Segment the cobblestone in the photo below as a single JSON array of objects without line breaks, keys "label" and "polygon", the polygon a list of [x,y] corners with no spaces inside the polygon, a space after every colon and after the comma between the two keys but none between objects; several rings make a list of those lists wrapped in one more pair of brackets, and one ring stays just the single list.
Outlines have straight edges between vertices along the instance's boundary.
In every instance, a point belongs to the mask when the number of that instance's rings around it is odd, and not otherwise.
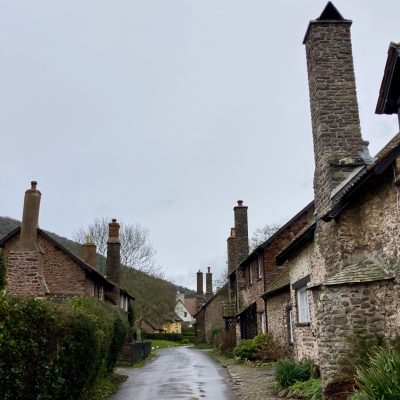
[{"label": "cobblestone", "polygon": [[227,358],[210,353],[210,355],[223,365],[227,369],[232,380],[232,387],[235,400],[279,400],[274,389],[274,371],[271,366],[251,367],[245,364],[241,364],[232,359]]}]

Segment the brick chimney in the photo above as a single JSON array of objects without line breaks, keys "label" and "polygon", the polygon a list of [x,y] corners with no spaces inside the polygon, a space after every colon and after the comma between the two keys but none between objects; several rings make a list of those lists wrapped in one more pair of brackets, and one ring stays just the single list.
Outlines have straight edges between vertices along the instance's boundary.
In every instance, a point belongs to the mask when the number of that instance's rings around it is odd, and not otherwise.
[{"label": "brick chimney", "polygon": [[24,204],[20,238],[19,244],[18,246],[20,251],[37,251],[39,250],[37,234],[40,204],[41,196],[41,192],[37,188],[37,182],[32,180],[30,189],[26,190],[24,200]]},{"label": "brick chimney", "polygon": [[120,242],[119,233],[120,225],[118,224],[116,219],[112,219],[112,221],[109,225],[109,236],[107,242],[107,248],[106,271],[106,277],[114,283],[119,287],[120,281]]},{"label": "brick chimney", "polygon": [[91,240],[90,236],[86,236],[86,240],[84,244],[82,245],[81,250],[81,256],[84,261],[91,266],[95,268],[96,266],[96,246]]},{"label": "brick chimney", "polygon": [[203,274],[200,269],[197,273],[197,283],[196,302],[196,308],[198,312],[201,308],[204,302],[203,282]]},{"label": "brick chimney", "polygon": [[234,207],[234,219],[235,229],[234,231],[236,240],[236,264],[238,264],[242,261],[248,256],[249,250],[248,229],[247,206],[243,206],[243,200],[237,200],[237,206]]},{"label": "brick chimney", "polygon": [[313,135],[315,163],[314,185],[315,199],[317,215],[320,216],[331,204],[331,192],[356,168],[370,162],[368,143],[362,139],[361,135],[350,34],[350,28],[352,21],[344,19],[332,3],[328,2],[320,17],[310,22],[304,40],[306,50]]},{"label": "brick chimney", "polygon": [[206,275],[206,299],[208,299],[213,296],[212,280],[212,276],[211,267],[208,267]]},{"label": "brick chimney", "polygon": [[235,270],[236,266],[236,245],[235,228],[231,228],[230,236],[228,237],[227,242],[227,257],[228,271],[228,275],[232,273]]}]

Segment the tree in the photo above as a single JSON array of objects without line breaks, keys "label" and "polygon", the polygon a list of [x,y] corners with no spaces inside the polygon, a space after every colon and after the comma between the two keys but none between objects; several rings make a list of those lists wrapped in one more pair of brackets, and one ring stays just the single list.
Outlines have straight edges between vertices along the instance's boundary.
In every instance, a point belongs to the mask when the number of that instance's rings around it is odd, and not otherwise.
[{"label": "tree", "polygon": [[[173,312],[175,304],[175,294],[169,281],[162,279],[163,275],[162,268],[155,263],[155,251],[150,242],[149,237],[149,231],[138,224],[126,224],[120,221],[121,261],[121,286],[135,297],[132,313],[134,316],[133,326],[137,333],[137,339],[141,340],[141,327],[144,320],[148,320],[162,324],[167,316]],[[75,233],[74,238],[78,243],[84,243],[88,235],[97,248],[97,252],[105,257],[107,252],[108,225],[112,218],[106,218],[96,218],[93,223],[86,228],[81,229]]]},{"label": "tree", "polygon": [[252,236],[250,240],[250,251],[254,251],[253,250],[264,242],[277,231],[280,227],[280,225],[276,224],[266,224],[263,228],[258,228],[254,231]]},{"label": "tree", "polygon": [[[125,224],[121,221],[120,226],[121,256],[121,264],[126,267],[133,268],[152,274],[159,276],[161,272],[159,267],[155,265],[154,259],[155,251],[149,239],[149,231],[138,224]],[[108,227],[111,218],[101,217],[103,218],[97,218],[88,226],[77,231],[74,235],[74,240],[81,244],[85,242],[88,235],[95,245],[96,243],[97,252],[105,257],[107,253]]]}]

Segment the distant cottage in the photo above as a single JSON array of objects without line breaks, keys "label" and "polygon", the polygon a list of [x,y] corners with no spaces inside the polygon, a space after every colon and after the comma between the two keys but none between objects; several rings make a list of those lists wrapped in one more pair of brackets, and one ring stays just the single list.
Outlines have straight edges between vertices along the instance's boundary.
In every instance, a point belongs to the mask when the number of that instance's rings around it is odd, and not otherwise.
[{"label": "distant cottage", "polygon": [[127,311],[129,304],[134,298],[130,294],[120,287],[120,252],[119,225],[115,219],[109,225],[109,235],[107,246],[106,278],[95,269],[96,252],[96,246],[88,240],[82,247],[82,254],[81,258],[75,255],[38,227],[39,213],[41,194],[37,187],[37,183],[33,181],[30,188],[25,193],[24,207],[21,227],[18,227],[5,236],[0,242],[0,246],[3,250],[7,261],[7,291],[20,296],[30,296],[51,298],[58,301],[73,296],[92,297],[109,302]]}]

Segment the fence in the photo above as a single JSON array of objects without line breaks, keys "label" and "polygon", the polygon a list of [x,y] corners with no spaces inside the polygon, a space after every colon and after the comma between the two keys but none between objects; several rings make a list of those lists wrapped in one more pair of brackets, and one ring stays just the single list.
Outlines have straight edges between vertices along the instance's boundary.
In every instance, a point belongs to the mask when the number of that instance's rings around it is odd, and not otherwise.
[{"label": "fence", "polygon": [[118,364],[123,365],[132,365],[138,361],[143,359],[150,355],[151,351],[151,342],[130,342],[132,343],[127,343],[123,345],[118,361]]}]

